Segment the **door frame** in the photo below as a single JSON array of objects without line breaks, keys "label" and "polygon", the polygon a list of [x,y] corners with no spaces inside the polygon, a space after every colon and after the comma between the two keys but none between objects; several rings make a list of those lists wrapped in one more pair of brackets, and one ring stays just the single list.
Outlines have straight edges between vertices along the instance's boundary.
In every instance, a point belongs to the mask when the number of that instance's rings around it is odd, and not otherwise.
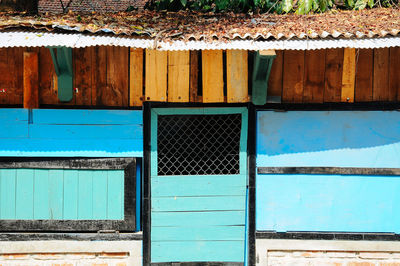
[{"label": "door frame", "polygon": [[[151,177],[151,173],[157,172],[157,149],[152,149],[157,146],[157,135],[158,115],[211,115],[238,114],[242,114],[242,120],[240,138],[239,167],[240,171],[239,174],[246,175],[247,193],[246,199],[245,244],[244,265],[247,265],[249,243],[249,201],[248,192],[249,182],[248,159],[248,136],[249,110],[247,106],[231,107],[173,107],[169,108],[165,107],[153,107],[151,103],[147,102],[144,105],[144,111],[143,115],[144,127],[144,179],[143,208],[144,217],[143,228],[143,265],[155,265],[158,263],[151,263]],[[228,262],[230,266],[236,263]],[[237,265],[243,265],[241,262]]]}]

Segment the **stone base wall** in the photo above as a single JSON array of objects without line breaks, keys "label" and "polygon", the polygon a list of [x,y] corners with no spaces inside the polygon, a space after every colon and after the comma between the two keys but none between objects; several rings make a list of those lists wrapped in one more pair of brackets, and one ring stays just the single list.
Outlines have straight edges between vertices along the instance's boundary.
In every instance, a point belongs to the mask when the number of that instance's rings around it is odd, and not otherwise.
[{"label": "stone base wall", "polygon": [[295,266],[353,266],[400,266],[400,243],[392,241],[337,241],[323,240],[319,241],[315,240],[256,240],[256,266],[282,266],[286,265]]},{"label": "stone base wall", "polygon": [[142,265],[142,246],[141,241],[21,241],[11,242],[2,241],[0,244],[0,265],[3,266],[91,266],[137,266]]}]

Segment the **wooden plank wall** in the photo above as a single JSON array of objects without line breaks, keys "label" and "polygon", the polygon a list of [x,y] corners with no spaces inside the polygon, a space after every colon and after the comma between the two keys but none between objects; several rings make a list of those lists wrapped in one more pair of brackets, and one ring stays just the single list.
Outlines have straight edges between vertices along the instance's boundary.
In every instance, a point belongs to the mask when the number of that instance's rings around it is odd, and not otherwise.
[{"label": "wooden plank wall", "polygon": [[393,48],[373,49],[332,49],[308,51],[276,51],[277,55],[272,68],[269,81],[268,96],[281,96],[284,103],[314,103],[337,102],[366,102],[379,101],[383,102],[394,101],[400,101],[400,52],[400,47]]},{"label": "wooden plank wall", "polygon": [[[83,49],[73,49],[74,81],[74,97],[70,103],[59,103],[57,96],[57,79],[50,54],[47,48],[0,48],[0,71],[8,74],[0,76],[0,105],[23,106],[24,85],[23,81],[24,67],[24,52],[36,53],[38,57],[38,78],[39,102],[30,106],[60,106],[141,107],[144,101],[179,102],[249,102],[251,91],[248,87],[248,79],[252,74],[248,65],[251,54],[245,51],[174,51],[167,52],[119,47],[92,47]],[[365,102],[372,101],[400,101],[400,48],[385,48],[381,49],[335,49],[304,51],[276,51],[277,55],[272,68],[268,88],[268,96],[280,96],[283,103]]]}]

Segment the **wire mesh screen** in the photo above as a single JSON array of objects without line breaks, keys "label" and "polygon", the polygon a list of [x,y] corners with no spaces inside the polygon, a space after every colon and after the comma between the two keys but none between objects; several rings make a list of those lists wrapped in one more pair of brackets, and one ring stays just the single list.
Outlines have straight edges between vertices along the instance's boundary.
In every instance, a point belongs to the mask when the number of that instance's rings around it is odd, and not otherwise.
[{"label": "wire mesh screen", "polygon": [[158,157],[158,175],[215,175],[240,174],[239,163],[241,121],[241,114],[230,114],[226,115],[162,115],[158,116],[158,131],[157,135]]}]

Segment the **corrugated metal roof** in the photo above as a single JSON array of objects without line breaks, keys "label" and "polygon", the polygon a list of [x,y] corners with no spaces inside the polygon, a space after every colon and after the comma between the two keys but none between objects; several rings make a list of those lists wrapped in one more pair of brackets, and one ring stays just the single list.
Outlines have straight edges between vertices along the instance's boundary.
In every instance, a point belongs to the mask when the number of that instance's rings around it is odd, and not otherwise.
[{"label": "corrugated metal roof", "polygon": [[83,47],[101,45],[108,45],[144,48],[156,48],[162,50],[232,49],[258,50],[263,49],[298,49],[305,50],[342,47],[369,48],[400,46],[400,9],[390,9],[378,8],[369,10],[355,11],[332,11],[324,14],[302,15],[289,14],[285,15],[267,14],[260,15],[238,14],[225,14],[182,12],[175,13],[146,11],[133,13],[128,13],[79,15],[72,13],[56,16],[35,17],[0,14],[0,47],[29,46],[56,46]]},{"label": "corrugated metal roof", "polygon": [[4,48],[9,47],[31,47],[54,46],[64,46],[74,48],[80,48],[94,46],[119,46],[137,48],[143,48],[163,50],[201,50],[224,49],[255,50],[265,50],[269,49],[284,50],[307,50],[337,48],[380,48],[400,46],[400,37],[390,37],[366,39],[335,39],[331,38],[315,40],[311,39],[289,40],[256,41],[248,40],[235,40],[223,42],[219,41],[169,41],[169,42],[123,36],[90,35],[79,33],[71,33],[67,34],[59,33],[11,31],[9,32],[0,32],[0,47]]}]

